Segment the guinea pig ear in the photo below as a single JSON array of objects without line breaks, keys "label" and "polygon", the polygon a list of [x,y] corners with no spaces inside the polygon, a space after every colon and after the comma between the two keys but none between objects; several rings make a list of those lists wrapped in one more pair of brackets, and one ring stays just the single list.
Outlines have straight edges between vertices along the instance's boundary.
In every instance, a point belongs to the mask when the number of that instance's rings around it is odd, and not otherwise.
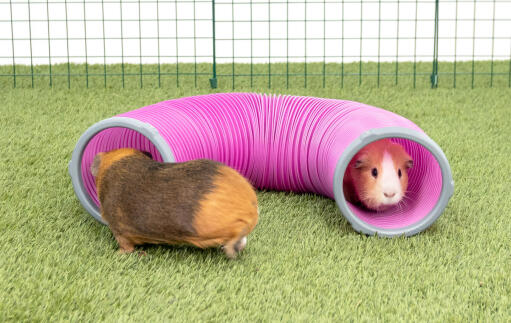
[{"label": "guinea pig ear", "polygon": [[104,153],[98,153],[94,158],[93,162],[90,169],[93,176],[95,177],[98,175],[100,167],[101,161],[101,159]]},{"label": "guinea pig ear", "polygon": [[413,160],[409,159],[411,160],[407,160],[405,164],[406,168],[409,169],[413,168],[414,164]]},{"label": "guinea pig ear", "polygon": [[151,159],[153,159],[152,154],[151,153],[146,151],[142,151],[142,153]]},{"label": "guinea pig ear", "polygon": [[359,160],[356,160],[354,164],[353,163],[353,167],[356,169],[359,169],[363,167],[365,164],[365,160],[361,159],[357,159]]}]

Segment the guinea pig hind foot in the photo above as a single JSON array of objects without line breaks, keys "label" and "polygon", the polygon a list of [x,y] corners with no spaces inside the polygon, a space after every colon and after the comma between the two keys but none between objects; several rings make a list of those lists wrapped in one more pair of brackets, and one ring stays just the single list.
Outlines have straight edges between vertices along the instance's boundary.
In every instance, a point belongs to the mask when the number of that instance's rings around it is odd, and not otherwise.
[{"label": "guinea pig hind foot", "polygon": [[236,252],[241,252],[246,247],[247,241],[247,237],[245,236],[236,242],[236,243],[234,247]]},{"label": "guinea pig hind foot", "polygon": [[133,242],[126,238],[121,236],[115,236],[119,246],[119,254],[124,254],[131,253],[135,250]]},{"label": "guinea pig hind foot", "polygon": [[232,240],[225,244],[222,248],[227,257],[231,259],[235,259],[239,253],[246,247],[247,241],[246,235],[240,239],[236,240]]}]

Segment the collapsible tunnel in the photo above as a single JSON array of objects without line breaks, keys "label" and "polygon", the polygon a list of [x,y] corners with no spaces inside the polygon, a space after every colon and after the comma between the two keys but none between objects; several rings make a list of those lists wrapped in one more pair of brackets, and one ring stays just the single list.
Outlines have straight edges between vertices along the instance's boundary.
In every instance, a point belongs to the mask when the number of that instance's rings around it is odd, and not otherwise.
[{"label": "collapsible tunnel", "polygon": [[[90,127],[80,138],[74,150],[69,169],[75,191],[81,203],[90,214],[102,223],[94,180],[89,168],[96,153],[127,147],[150,152],[155,160],[169,162],[181,162],[201,158],[216,160],[234,168],[250,180],[256,188],[317,193],[334,199],[342,213],[356,230],[365,234],[385,236],[412,235],[422,231],[431,225],[443,211],[453,193],[454,186],[448,161],[439,146],[411,121],[388,111],[352,101],[307,97],[266,95],[251,93],[224,93],[181,98],[157,103],[101,121]],[[347,202],[343,194],[343,177],[349,162],[360,149],[369,143],[384,138],[389,138],[402,145],[414,160],[414,167],[409,172],[409,184],[406,204],[381,212],[373,212]]]}]

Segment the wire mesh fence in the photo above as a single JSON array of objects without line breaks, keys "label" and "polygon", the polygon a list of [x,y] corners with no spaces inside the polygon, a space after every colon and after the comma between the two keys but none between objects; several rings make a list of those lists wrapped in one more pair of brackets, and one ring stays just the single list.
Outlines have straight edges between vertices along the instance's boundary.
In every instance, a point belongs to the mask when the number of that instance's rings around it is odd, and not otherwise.
[{"label": "wire mesh fence", "polygon": [[204,86],[237,88],[244,87],[328,87],[401,85],[414,87],[421,86],[478,87],[511,86],[511,0],[343,0],[128,0],[0,0],[0,87],[73,87],[77,86],[132,87]]}]

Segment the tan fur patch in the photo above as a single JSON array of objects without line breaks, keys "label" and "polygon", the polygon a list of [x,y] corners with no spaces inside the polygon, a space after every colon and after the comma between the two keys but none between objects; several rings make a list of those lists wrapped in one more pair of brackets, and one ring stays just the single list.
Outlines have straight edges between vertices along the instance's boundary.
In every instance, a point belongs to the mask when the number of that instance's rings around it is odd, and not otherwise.
[{"label": "tan fur patch", "polygon": [[214,188],[213,192],[207,194],[200,203],[200,208],[194,218],[193,226],[196,231],[197,235],[201,239],[190,238],[189,242],[194,244],[203,248],[216,245],[236,242],[244,236],[248,235],[254,228],[258,221],[257,197],[253,188],[249,182],[237,172],[229,167],[221,166],[219,173],[214,180]]},{"label": "tan fur patch", "polygon": [[101,160],[102,157],[105,153],[100,152],[94,157],[93,162],[91,166],[91,172],[94,177],[98,176],[100,168]]}]

